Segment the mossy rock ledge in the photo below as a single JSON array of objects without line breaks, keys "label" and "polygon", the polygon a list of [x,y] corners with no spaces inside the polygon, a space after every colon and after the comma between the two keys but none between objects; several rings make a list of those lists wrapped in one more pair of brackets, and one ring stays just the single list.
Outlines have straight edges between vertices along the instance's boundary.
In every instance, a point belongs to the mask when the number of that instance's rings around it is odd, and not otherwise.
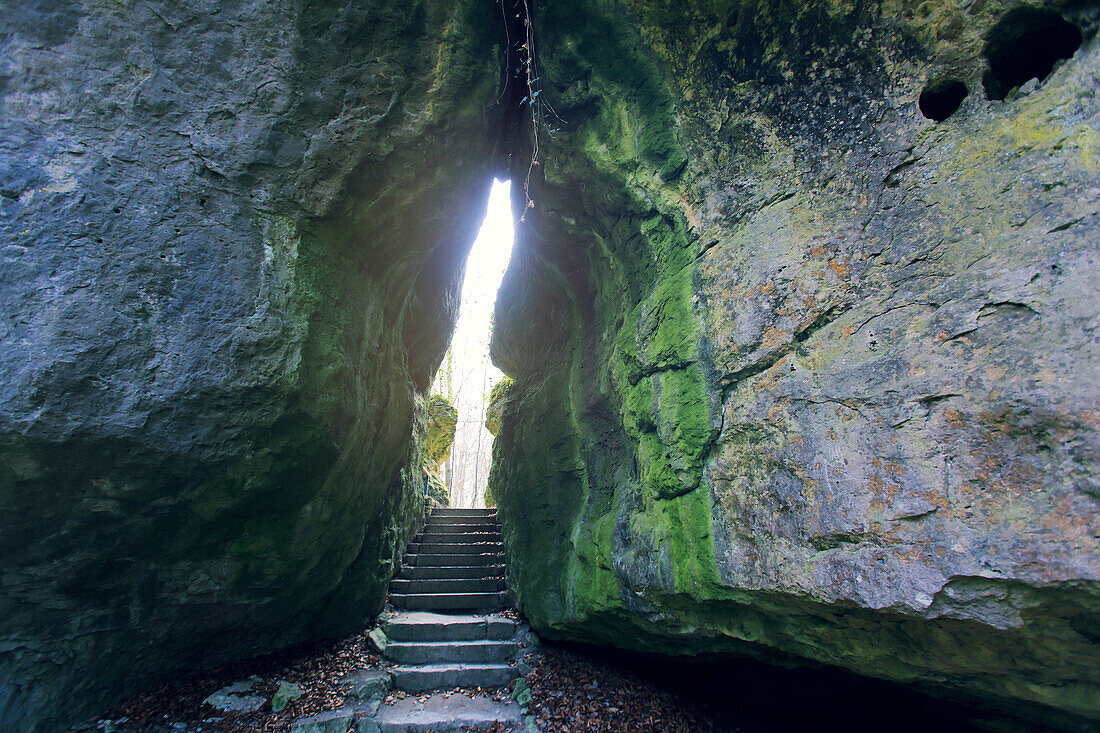
[{"label": "mossy rock ledge", "polygon": [[[500,7],[484,0],[144,2],[9,2],[0,23],[0,730],[52,733],[168,676],[354,629],[381,608],[400,551],[422,518],[427,395],[454,326],[463,266],[496,173],[513,177],[523,222],[497,304],[492,357],[513,380],[498,396],[491,484],[508,554],[508,586],[540,635],[671,655],[833,666],[965,702],[976,723],[1007,729],[1100,728],[1100,103],[1097,3],[1042,0],[533,0],[539,96],[504,84],[513,69]],[[538,165],[532,165],[532,126],[523,109],[538,114]]]},{"label": "mossy rock ledge", "polygon": [[[1096,5],[936,2],[562,0],[538,4],[535,19],[545,117],[527,211],[498,302],[493,345],[494,361],[514,379],[498,433],[490,484],[503,526],[510,585],[523,612],[543,636],[673,655],[746,655],[781,663],[823,663],[965,701],[979,724],[1010,715],[1009,728],[1096,729],[1100,724],[1100,342],[1096,338],[1100,297],[1100,108]],[[1044,55],[1031,30],[1041,26],[1069,39],[1033,81],[1004,66]],[[513,177],[525,178],[529,159],[518,155]]]}]

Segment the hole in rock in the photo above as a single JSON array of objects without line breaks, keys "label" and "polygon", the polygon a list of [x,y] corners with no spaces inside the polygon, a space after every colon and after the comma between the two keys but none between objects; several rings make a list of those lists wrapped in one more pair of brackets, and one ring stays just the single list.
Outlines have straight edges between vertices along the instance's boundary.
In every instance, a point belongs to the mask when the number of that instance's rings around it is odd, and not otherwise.
[{"label": "hole in rock", "polygon": [[921,93],[918,100],[918,106],[923,116],[937,122],[942,122],[952,115],[959,107],[968,94],[968,89],[964,83],[955,79],[937,79],[930,82]]},{"label": "hole in rock", "polygon": [[494,437],[486,426],[490,392],[506,376],[492,364],[489,354],[495,298],[510,258],[514,235],[510,182],[497,180],[492,186],[485,219],[468,256],[461,296],[460,312],[452,340],[433,385],[432,394],[444,397],[458,411],[454,439],[448,454],[439,466],[432,467],[435,485],[444,487],[452,507],[481,508],[486,506],[486,491]]},{"label": "hole in rock", "polygon": [[1057,61],[1070,58],[1082,43],[1081,31],[1056,12],[1047,8],[1019,7],[1008,13],[988,32],[984,52],[990,67],[983,79],[988,99],[1003,100],[1012,89],[1034,78],[1042,81],[1051,73]]}]

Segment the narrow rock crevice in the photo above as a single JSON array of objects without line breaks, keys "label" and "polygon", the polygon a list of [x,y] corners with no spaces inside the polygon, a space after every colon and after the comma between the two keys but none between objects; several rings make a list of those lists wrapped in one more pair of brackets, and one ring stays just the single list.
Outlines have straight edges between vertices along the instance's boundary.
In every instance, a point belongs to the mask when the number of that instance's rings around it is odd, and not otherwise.
[{"label": "narrow rock crevice", "polygon": [[492,357],[513,380],[499,406],[490,489],[498,501],[509,591],[536,631],[552,638],[730,663],[745,657],[901,683],[962,704],[967,725],[1081,731],[1100,722],[1100,648],[1088,628],[1098,615],[1096,367],[1097,140],[1095,6],[1046,0],[1016,7],[953,0],[909,6],[824,0],[722,4],[613,0],[240,3],[211,12],[193,6],[87,10],[70,3],[24,3],[0,17],[0,231],[0,709],[0,728],[45,733],[171,675],[354,630],[383,608],[388,584],[423,512],[425,401],[456,319],[461,273],[494,175],[514,180],[518,242],[497,302]]}]

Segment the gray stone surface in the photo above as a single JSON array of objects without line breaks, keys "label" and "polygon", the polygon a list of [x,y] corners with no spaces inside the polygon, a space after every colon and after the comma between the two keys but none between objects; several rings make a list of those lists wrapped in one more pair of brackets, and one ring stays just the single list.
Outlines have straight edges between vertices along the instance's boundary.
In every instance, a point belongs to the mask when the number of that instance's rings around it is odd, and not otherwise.
[{"label": "gray stone surface", "polygon": [[449,663],[414,666],[397,666],[392,669],[395,688],[411,692],[446,689],[459,687],[468,688],[479,687],[488,688],[505,686],[516,677],[516,670],[507,664],[493,663]]},{"label": "gray stone surface", "polygon": [[[1099,49],[1096,4],[1037,3],[1077,24],[1085,44],[1045,78],[997,101],[985,92],[987,39],[1003,36],[1015,2],[848,3],[830,0],[804,2],[660,3],[643,0],[560,0],[536,15],[545,120],[527,214],[497,303],[493,358],[514,380],[495,445],[490,490],[497,500],[516,603],[542,635],[675,654],[717,653],[820,662],[911,684],[1042,725],[1082,730],[1100,722],[1100,421],[1100,324]],[[970,90],[957,111],[939,124],[923,117],[917,102],[930,80],[956,78]],[[1023,27],[1014,27],[1013,59],[1028,58]],[[516,176],[525,177],[531,158],[517,155]]]},{"label": "gray stone surface", "polygon": [[424,566],[402,566],[401,579],[468,579],[503,578],[504,570],[503,565],[481,566],[442,566],[438,567]]},{"label": "gray stone surface", "polygon": [[388,671],[382,670],[361,670],[349,676],[351,686],[348,695],[362,701],[366,701],[383,697],[387,691],[391,689],[393,684],[392,677]]},{"label": "gray stone surface", "polygon": [[416,555],[405,555],[404,562],[414,566],[420,565],[437,567],[444,566],[452,567],[459,566],[495,566],[504,565],[505,558],[503,554],[489,554],[463,555],[460,560],[456,561],[455,557],[449,554],[414,554]]},{"label": "gray stone surface", "polygon": [[[399,689],[411,691],[444,690],[455,687],[494,687],[506,684],[515,677],[515,670],[510,665],[519,654],[518,627],[514,621],[497,616],[455,615],[455,611],[501,608],[508,600],[505,592],[441,592],[434,587],[442,581],[430,579],[403,580],[395,579],[391,584],[391,601],[396,608],[442,610],[448,614],[438,614],[409,610],[387,619],[382,629],[393,641],[387,645],[383,657],[399,666],[392,669],[394,685]],[[425,525],[425,531],[432,531],[442,526],[441,519],[482,512],[450,509],[446,511],[434,510]],[[471,556],[467,553],[452,553],[441,566],[462,568]],[[404,576],[410,562],[417,559],[417,555],[407,555],[401,571]],[[487,522],[495,522],[495,512],[483,511]],[[485,566],[484,576],[497,576],[496,571]],[[458,542],[446,547],[468,547]]]},{"label": "gray stone surface", "polygon": [[391,591],[398,593],[455,593],[498,592],[504,590],[504,581],[502,577],[482,579],[396,579],[391,584]]},{"label": "gray stone surface", "polygon": [[291,726],[290,733],[345,733],[356,725],[359,719],[354,709],[345,707],[296,720]]},{"label": "gray stone surface", "polygon": [[376,628],[368,632],[366,643],[375,651],[380,653],[384,651],[389,642],[386,634],[382,628]]},{"label": "gray stone surface", "polygon": [[205,698],[203,702],[223,712],[237,711],[242,712],[250,712],[258,710],[268,702],[265,697],[249,694],[256,683],[256,678],[249,678],[226,686]]},{"label": "gray stone surface", "polygon": [[485,611],[499,610],[507,605],[507,598],[504,592],[495,592],[454,593],[438,593],[391,594],[390,601],[395,607],[400,608],[430,610],[452,610]]},{"label": "gray stone surface", "polygon": [[465,253],[479,225],[498,144],[496,13],[481,2],[164,2],[7,2],[0,14],[0,613],[0,729],[54,730],[177,668],[196,668],[350,628],[381,608],[390,575],[421,509],[417,455],[424,395],[449,337]]},{"label": "gray stone surface", "polygon": [[[1097,4],[1036,2],[1080,27],[1085,45],[1046,78],[1003,89],[983,53],[1018,1],[657,3],[650,0],[554,0],[536,12],[544,99],[554,104],[536,167],[519,144],[506,152],[533,197],[499,304],[493,355],[516,380],[502,408],[493,477],[518,603],[545,635],[675,653],[722,652],[825,663],[946,693],[1043,724],[1075,730],[1100,720],[1100,606],[1097,252],[1100,230]],[[88,2],[8,3],[0,17],[0,688],[0,728],[49,732],[177,669],[201,667],[352,627],[382,606],[386,583],[422,509],[418,453],[425,394],[453,323],[458,281],[504,134],[497,98],[499,29],[492,2]],[[941,124],[921,117],[917,100],[929,81],[946,75],[968,85],[969,97]],[[442,576],[453,555],[423,552],[408,559],[426,578]],[[449,526],[493,526],[494,512],[446,511],[438,521]],[[472,556],[466,563],[498,568],[503,556]]]},{"label": "gray stone surface", "polygon": [[279,712],[286,708],[287,705],[304,694],[304,690],[299,685],[285,681],[280,681],[278,687],[271,700],[271,707],[274,712]]},{"label": "gray stone surface", "polygon": [[463,662],[484,663],[502,661],[507,661],[518,652],[518,645],[512,641],[496,641],[478,640],[461,642],[453,641],[405,642],[391,644],[386,651],[386,658],[400,664],[428,664],[450,662]]},{"label": "gray stone surface", "polygon": [[383,708],[376,718],[382,730],[388,733],[428,731],[446,733],[487,728],[495,723],[504,726],[505,730],[521,730],[523,723],[519,706],[513,703],[501,703],[490,698],[472,697],[461,694],[435,694],[423,700],[413,697],[407,697]]},{"label": "gray stone surface", "polygon": [[493,640],[502,640],[512,638],[516,629],[516,623],[506,618],[481,615],[446,614],[417,611],[404,611],[388,620],[384,628],[388,637],[397,641],[464,641],[484,639]]}]

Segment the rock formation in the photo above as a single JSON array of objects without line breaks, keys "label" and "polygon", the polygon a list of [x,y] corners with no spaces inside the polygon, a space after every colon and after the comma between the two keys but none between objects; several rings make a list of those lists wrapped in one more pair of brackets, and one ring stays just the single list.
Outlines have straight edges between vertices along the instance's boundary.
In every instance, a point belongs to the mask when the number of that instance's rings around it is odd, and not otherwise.
[{"label": "rock formation", "polygon": [[430,484],[427,490],[430,498],[433,502],[446,507],[449,503],[449,497],[446,486],[440,477],[440,468],[449,456],[456,432],[458,417],[457,408],[441,395],[432,395],[427,402],[426,431],[423,449],[423,466]]},{"label": "rock formation", "polygon": [[485,427],[495,437],[501,429],[504,411],[508,398],[510,388],[513,382],[510,378],[506,377],[494,385],[489,394],[486,408]]},{"label": "rock formation", "polygon": [[1100,483],[1100,355],[1097,342],[1100,251],[1100,58],[1096,4],[991,2],[655,2],[651,0],[567,0],[537,4],[535,15],[538,149],[514,160],[513,179],[530,178],[530,200],[498,303],[493,358],[514,379],[495,449],[490,487],[498,503],[517,603],[544,636],[674,654],[725,653],[796,663],[811,660],[949,695],[1046,725],[1075,729],[1100,723]]},{"label": "rock formation", "polygon": [[352,2],[86,3],[63,1],[8,4],[3,12],[0,60],[0,504],[0,729],[17,731],[55,730],[174,669],[198,667],[347,629],[381,609],[392,568],[423,506],[418,446],[424,398],[451,333],[463,263],[484,209],[500,134],[494,103],[503,84],[498,55],[499,15],[482,2]]},{"label": "rock formation", "polygon": [[463,265],[495,173],[510,169],[523,222],[497,309],[493,357],[514,380],[496,399],[492,490],[503,526],[511,589],[535,628],[546,636],[676,655],[746,655],[781,664],[819,663],[920,688],[1043,725],[1075,730],[1100,724],[1100,356],[1097,338],[1100,253],[1100,8],[1078,0],[553,0],[462,0],[170,3],[10,2],[0,24],[0,729],[50,732],[166,675],[348,630],[381,608],[396,556],[420,517],[425,399],[452,329]]}]

